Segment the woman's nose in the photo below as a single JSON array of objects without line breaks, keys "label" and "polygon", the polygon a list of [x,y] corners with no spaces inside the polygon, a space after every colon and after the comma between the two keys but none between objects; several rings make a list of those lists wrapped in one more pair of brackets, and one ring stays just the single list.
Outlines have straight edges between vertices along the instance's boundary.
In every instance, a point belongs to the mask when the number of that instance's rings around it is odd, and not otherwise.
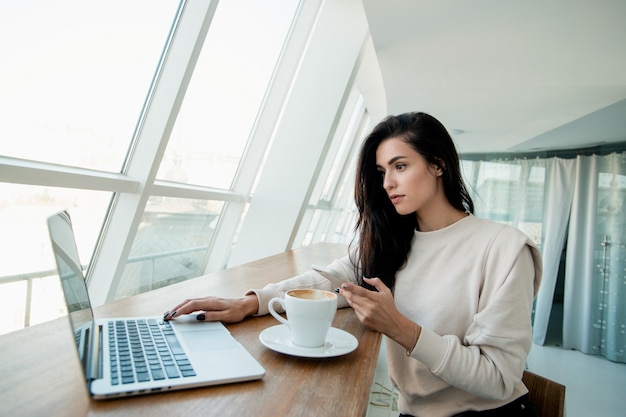
[{"label": "woman's nose", "polygon": [[395,184],[395,182],[390,175],[386,174],[385,174],[383,178],[383,188],[388,191],[389,190],[394,188]]}]

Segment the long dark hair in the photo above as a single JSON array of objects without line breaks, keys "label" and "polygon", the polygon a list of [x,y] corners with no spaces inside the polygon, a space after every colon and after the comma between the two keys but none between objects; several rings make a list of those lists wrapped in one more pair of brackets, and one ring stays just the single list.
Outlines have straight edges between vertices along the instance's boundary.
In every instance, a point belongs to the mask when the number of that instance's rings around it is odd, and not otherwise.
[{"label": "long dark hair", "polygon": [[[429,163],[439,166],[443,172],[442,178],[446,197],[452,206],[465,212],[474,213],[474,205],[463,181],[460,169],[459,157],[452,139],[444,126],[435,118],[419,111],[394,116],[389,116],[379,123],[366,138],[362,146],[357,165],[355,189],[355,200],[359,214],[355,228],[358,235],[358,247],[356,252],[355,269],[358,277],[378,277],[389,287],[393,289],[397,271],[405,264],[414,234],[414,230],[418,227],[416,213],[402,215],[398,214],[383,188],[383,180],[376,167],[376,152],[380,143],[389,138],[396,137],[405,141]],[[360,280],[361,285],[368,286]]]}]

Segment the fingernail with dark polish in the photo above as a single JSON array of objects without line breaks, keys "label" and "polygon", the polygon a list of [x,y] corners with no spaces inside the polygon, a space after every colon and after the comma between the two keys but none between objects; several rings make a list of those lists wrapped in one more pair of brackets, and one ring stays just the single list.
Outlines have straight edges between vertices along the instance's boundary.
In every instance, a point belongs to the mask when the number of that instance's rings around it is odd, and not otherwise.
[{"label": "fingernail with dark polish", "polygon": [[165,318],[170,315],[170,312],[169,311],[165,311],[167,312],[163,313],[163,317]]},{"label": "fingernail with dark polish", "polygon": [[170,317],[174,317],[177,313],[177,311],[173,311],[172,313],[171,311]]},{"label": "fingernail with dark polish", "polygon": [[340,288],[336,288],[335,287],[334,292],[339,293],[340,292]]},{"label": "fingernail with dark polish", "polygon": [[206,318],[205,314],[198,314],[196,317],[197,320],[200,321],[204,321]]}]

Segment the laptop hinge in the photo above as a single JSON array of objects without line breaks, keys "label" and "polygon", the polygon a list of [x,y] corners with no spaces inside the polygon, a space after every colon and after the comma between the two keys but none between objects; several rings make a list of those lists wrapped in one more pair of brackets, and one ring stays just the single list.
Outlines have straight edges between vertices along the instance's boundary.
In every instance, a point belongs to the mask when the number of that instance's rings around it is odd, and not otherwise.
[{"label": "laptop hinge", "polygon": [[102,344],[102,325],[94,325],[92,334],[90,338],[90,344],[87,367],[87,381],[92,381],[101,378],[102,350],[101,348]]}]

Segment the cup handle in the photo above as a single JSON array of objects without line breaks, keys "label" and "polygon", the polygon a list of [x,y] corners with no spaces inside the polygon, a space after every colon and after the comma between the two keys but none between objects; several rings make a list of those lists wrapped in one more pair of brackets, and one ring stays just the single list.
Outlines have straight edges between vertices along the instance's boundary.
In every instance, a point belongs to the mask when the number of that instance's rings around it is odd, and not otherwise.
[{"label": "cup handle", "polygon": [[285,309],[285,303],[283,299],[281,298],[276,297],[271,299],[268,304],[268,309],[272,316],[282,323],[288,326],[289,326],[288,320],[284,318],[275,310],[274,305],[276,303],[280,304],[283,308],[284,311]]}]

